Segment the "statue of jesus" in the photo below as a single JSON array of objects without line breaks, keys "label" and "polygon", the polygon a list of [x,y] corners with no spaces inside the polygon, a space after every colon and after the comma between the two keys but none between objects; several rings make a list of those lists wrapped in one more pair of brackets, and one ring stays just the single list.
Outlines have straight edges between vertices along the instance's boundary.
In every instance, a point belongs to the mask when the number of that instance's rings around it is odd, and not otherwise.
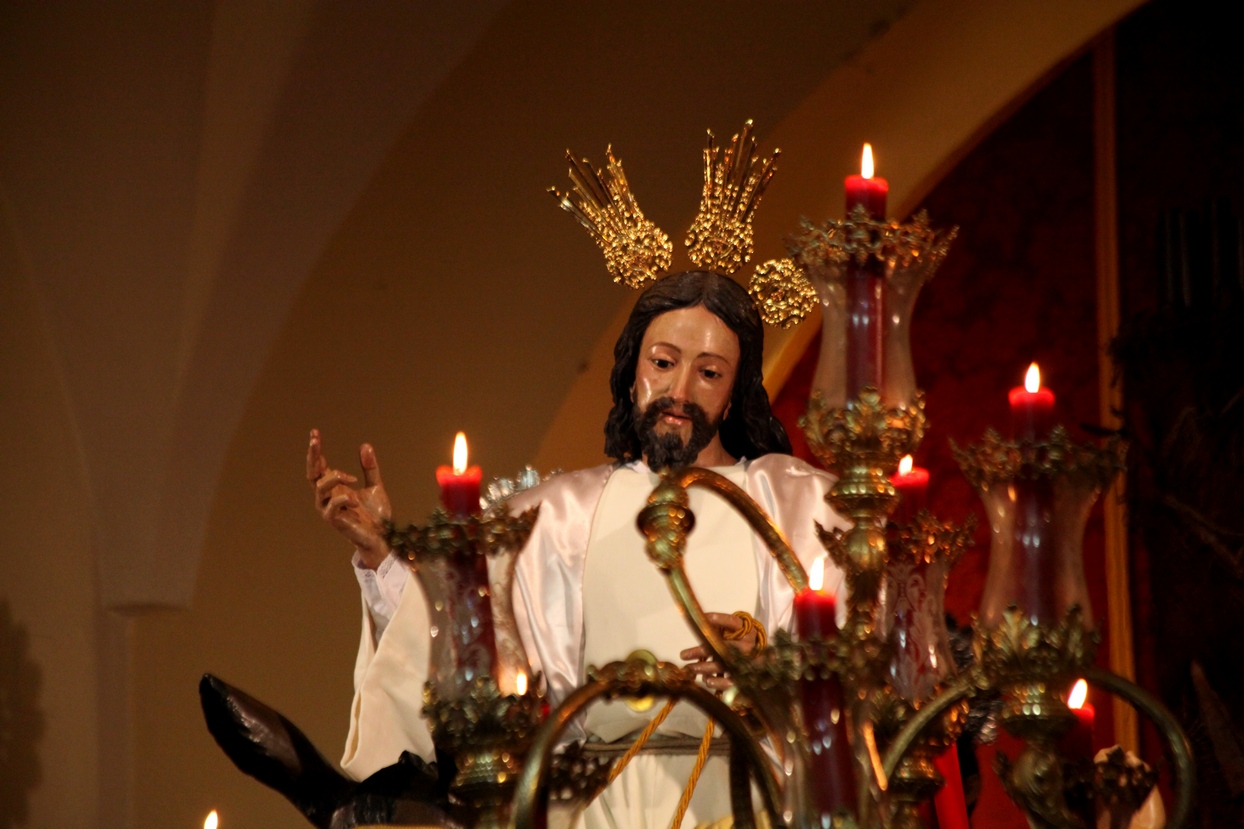
[{"label": "statue of jesus", "polygon": [[[814,526],[846,527],[824,500],[833,478],[791,456],[787,432],[773,414],[762,381],[763,325],[748,292],[730,278],[704,270],[661,277],[640,296],[615,347],[605,445],[610,463],[557,476],[510,499],[514,513],[540,504],[539,520],[517,563],[514,605],[533,674],[542,673],[553,706],[585,681],[585,670],[645,650],[665,661],[686,660],[711,688],[725,688],[730,681],[697,645],[656,568],[648,561],[635,519],[663,468],[710,467],[742,487],[778,522],[805,567],[823,553]],[[355,693],[343,768],[358,780],[395,761],[404,750],[432,759],[432,739],[420,711],[429,650],[428,609],[405,564],[388,549],[381,527],[391,512],[374,449],[366,444],[359,449],[362,479],[327,464],[319,432],[311,431],[306,474],[314,486],[316,509],[355,547],[354,565],[363,596],[363,628],[355,671]],[[789,628],[794,592],[765,547],[740,516],[710,494],[694,488],[690,496],[698,527],[689,538],[685,564],[697,596],[723,631]],[[586,807],[584,826],[666,829],[685,788],[707,722],[697,710],[680,704],[604,793]],[[594,705],[572,736],[587,741],[597,752],[622,754],[653,716],[617,702]],[[726,757],[712,751],[683,822],[692,827],[730,814]],[[828,591],[841,585],[842,575],[831,566],[825,577]],[[745,650],[755,646],[755,632],[735,643]]]}]

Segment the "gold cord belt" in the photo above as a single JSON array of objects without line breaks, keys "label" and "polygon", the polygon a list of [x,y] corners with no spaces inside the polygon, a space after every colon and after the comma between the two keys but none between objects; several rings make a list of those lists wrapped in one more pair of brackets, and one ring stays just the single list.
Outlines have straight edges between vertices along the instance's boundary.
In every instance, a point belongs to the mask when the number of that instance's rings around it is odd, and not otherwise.
[{"label": "gold cord belt", "polygon": [[[682,823],[707,759],[714,754],[725,754],[728,750],[727,741],[713,741],[714,723],[710,718],[696,755],[696,760],[670,825],[672,829],[680,829]],[[674,709],[676,702],[671,700],[664,707],[648,724],[612,768],[608,782],[612,783],[636,755],[645,749],[656,731]],[[737,611],[731,615],[743,621],[741,629],[723,632],[723,637],[728,640],[741,640],[754,632],[757,638],[756,649],[763,648],[767,643],[767,633],[763,625],[749,614],[743,611]],[[665,754],[685,754],[686,741],[661,739],[649,751]],[[592,752],[598,755],[607,752],[598,746]],[[674,742],[682,744],[677,747],[685,750],[675,750]]]}]

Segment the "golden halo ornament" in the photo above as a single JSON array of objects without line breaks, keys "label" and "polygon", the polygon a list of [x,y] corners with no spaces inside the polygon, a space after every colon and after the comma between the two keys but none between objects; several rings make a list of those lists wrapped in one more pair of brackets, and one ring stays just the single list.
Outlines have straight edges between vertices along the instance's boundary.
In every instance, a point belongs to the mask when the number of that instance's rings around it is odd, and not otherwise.
[{"label": "golden halo ornament", "polygon": [[[684,239],[690,260],[701,269],[731,275],[749,262],[754,251],[752,220],[762,196],[775,171],[780,149],[762,158],[753,135],[753,123],[749,120],[725,148],[718,147],[711,131],[703,154],[704,182],[699,211]],[[596,170],[588,159],[578,160],[567,150],[571,186],[566,192],[548,188],[563,210],[571,214],[586,229],[603,254],[613,280],[641,290],[667,274],[673,257],[669,236],[644,216],[626,179],[622,164],[613,154],[611,145],[606,152],[607,166]],[[790,259],[768,261],[757,269],[748,289],[764,321],[787,328],[804,319],[816,304],[816,294],[801,265]]]}]

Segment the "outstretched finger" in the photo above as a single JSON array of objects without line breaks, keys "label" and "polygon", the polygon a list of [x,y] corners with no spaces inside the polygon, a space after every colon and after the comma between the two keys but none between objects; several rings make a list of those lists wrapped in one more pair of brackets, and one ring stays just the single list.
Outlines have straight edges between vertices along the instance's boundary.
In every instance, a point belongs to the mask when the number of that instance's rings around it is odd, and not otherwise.
[{"label": "outstretched finger", "polygon": [[306,473],[308,480],[314,482],[327,470],[328,466],[323,454],[321,436],[317,429],[311,429],[306,461]]},{"label": "outstretched finger", "polygon": [[381,484],[380,472],[374,448],[369,443],[365,443],[360,446],[359,453],[359,459],[363,470],[365,487],[373,487]]}]

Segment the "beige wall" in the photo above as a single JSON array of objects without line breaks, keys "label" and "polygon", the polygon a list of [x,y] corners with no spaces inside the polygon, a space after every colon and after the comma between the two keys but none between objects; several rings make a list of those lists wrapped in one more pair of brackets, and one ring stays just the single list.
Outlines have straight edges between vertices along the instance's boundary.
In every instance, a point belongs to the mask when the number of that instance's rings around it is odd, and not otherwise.
[{"label": "beige wall", "polygon": [[85,829],[97,825],[98,743],[95,584],[92,522],[76,433],[67,412],[64,387],[42,314],[29,284],[24,252],[17,247],[3,211],[4,194],[0,191],[0,454],[9,470],[6,496],[0,499],[0,526],[5,527],[0,570],[0,597],[8,602],[14,621],[28,632],[29,656],[39,665],[41,684],[38,702],[45,718],[45,730],[38,745],[44,783],[32,793],[30,807],[35,825]]}]

